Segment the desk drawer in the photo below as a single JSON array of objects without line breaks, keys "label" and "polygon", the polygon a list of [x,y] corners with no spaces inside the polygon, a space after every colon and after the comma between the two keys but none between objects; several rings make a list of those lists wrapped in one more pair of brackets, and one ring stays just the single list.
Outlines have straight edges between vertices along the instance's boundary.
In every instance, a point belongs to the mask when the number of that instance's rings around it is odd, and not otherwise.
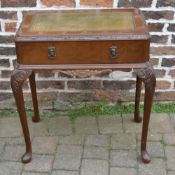
[{"label": "desk drawer", "polygon": [[132,41],[80,41],[76,42],[72,41],[58,42],[16,42],[18,57],[18,62],[21,64],[49,64],[47,65],[54,64],[102,64],[125,63],[137,63],[146,62],[149,57],[149,41],[138,40]]}]

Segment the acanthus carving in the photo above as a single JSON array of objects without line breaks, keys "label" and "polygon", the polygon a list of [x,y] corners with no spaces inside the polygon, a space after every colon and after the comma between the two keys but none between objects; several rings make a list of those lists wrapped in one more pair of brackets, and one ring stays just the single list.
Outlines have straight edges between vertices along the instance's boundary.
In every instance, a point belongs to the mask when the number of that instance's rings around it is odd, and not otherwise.
[{"label": "acanthus carving", "polygon": [[142,81],[144,82],[146,87],[150,92],[154,92],[155,88],[156,82],[155,74],[153,69],[152,66],[148,65],[146,68],[140,69],[135,69],[135,72],[136,74],[141,80]]},{"label": "acanthus carving", "polygon": [[13,90],[14,93],[16,93],[20,90],[19,89],[22,85],[25,80],[31,75],[32,71],[33,70],[14,70],[14,71],[11,76],[11,86]]},{"label": "acanthus carving", "polygon": [[100,76],[111,73],[113,71],[109,69],[105,69],[107,70],[73,70],[59,71],[60,74],[64,76],[72,77],[81,78],[85,78],[95,76]]}]

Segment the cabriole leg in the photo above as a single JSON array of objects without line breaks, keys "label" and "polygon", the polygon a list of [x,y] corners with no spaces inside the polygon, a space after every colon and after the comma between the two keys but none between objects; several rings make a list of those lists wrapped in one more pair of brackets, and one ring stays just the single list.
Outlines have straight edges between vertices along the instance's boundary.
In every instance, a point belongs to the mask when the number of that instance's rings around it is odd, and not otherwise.
[{"label": "cabriole leg", "polygon": [[145,163],[149,163],[151,159],[147,151],[147,140],[148,130],[150,118],[152,104],[153,100],[154,92],[155,92],[156,80],[155,75],[153,70],[149,65],[147,68],[137,71],[137,74],[140,79],[144,82],[145,88],[144,106],[143,126],[142,129],[141,147],[141,157],[143,162]]},{"label": "cabriole leg", "polygon": [[136,88],[135,103],[135,107],[134,120],[135,122],[140,123],[142,121],[142,117],[140,115],[140,111],[139,106],[140,108],[140,103],[141,89],[142,83],[141,79],[137,76],[136,84]]},{"label": "cabriole leg", "polygon": [[39,122],[40,120],[39,112],[38,105],[37,97],[36,88],[35,74],[33,71],[29,77],[29,81],[31,90],[32,98],[33,103],[34,115],[32,119],[33,122]]},{"label": "cabriole leg", "polygon": [[14,96],[16,102],[17,108],[19,115],[22,128],[24,136],[26,147],[26,151],[24,155],[22,157],[22,161],[23,163],[27,163],[31,161],[32,157],[32,152],[30,136],[28,126],[26,115],[25,107],[24,102],[23,92],[22,88],[23,84],[27,78],[31,75],[32,71],[30,70],[15,70],[12,75],[11,78],[11,85]]}]

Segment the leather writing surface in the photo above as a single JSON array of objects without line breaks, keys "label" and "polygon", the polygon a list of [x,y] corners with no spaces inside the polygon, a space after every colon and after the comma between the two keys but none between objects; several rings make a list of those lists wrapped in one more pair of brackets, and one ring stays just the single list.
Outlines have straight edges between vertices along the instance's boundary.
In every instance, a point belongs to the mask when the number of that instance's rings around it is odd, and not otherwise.
[{"label": "leather writing surface", "polygon": [[102,13],[104,12],[97,13],[99,12],[93,13],[67,13],[69,14],[64,13],[54,12],[55,13],[50,13],[38,14],[34,15],[34,16],[29,27],[28,32],[62,32],[66,33],[73,32],[90,32],[97,31],[95,32],[104,31],[126,31],[128,30],[133,31],[135,28],[135,26],[133,18],[133,13],[131,12],[114,12]]}]

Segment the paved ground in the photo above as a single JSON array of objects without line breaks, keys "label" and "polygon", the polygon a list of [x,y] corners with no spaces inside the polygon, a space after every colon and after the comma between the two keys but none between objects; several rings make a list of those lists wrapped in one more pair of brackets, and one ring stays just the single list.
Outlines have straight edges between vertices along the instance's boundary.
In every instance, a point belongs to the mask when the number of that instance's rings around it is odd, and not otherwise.
[{"label": "paved ground", "polygon": [[175,115],[161,114],[152,114],[149,132],[149,136],[148,149],[152,159],[151,163],[146,165],[141,162],[139,157],[140,151],[140,138],[141,124],[133,123],[131,115],[117,116],[105,116],[97,118],[79,118],[72,122],[68,117],[47,118],[43,119],[40,123],[36,124],[32,123],[29,119],[33,148],[33,159],[31,163],[25,165],[20,162],[20,157],[24,152],[25,148],[20,125],[18,118],[0,118],[0,175],[51,175],[175,175]]}]

